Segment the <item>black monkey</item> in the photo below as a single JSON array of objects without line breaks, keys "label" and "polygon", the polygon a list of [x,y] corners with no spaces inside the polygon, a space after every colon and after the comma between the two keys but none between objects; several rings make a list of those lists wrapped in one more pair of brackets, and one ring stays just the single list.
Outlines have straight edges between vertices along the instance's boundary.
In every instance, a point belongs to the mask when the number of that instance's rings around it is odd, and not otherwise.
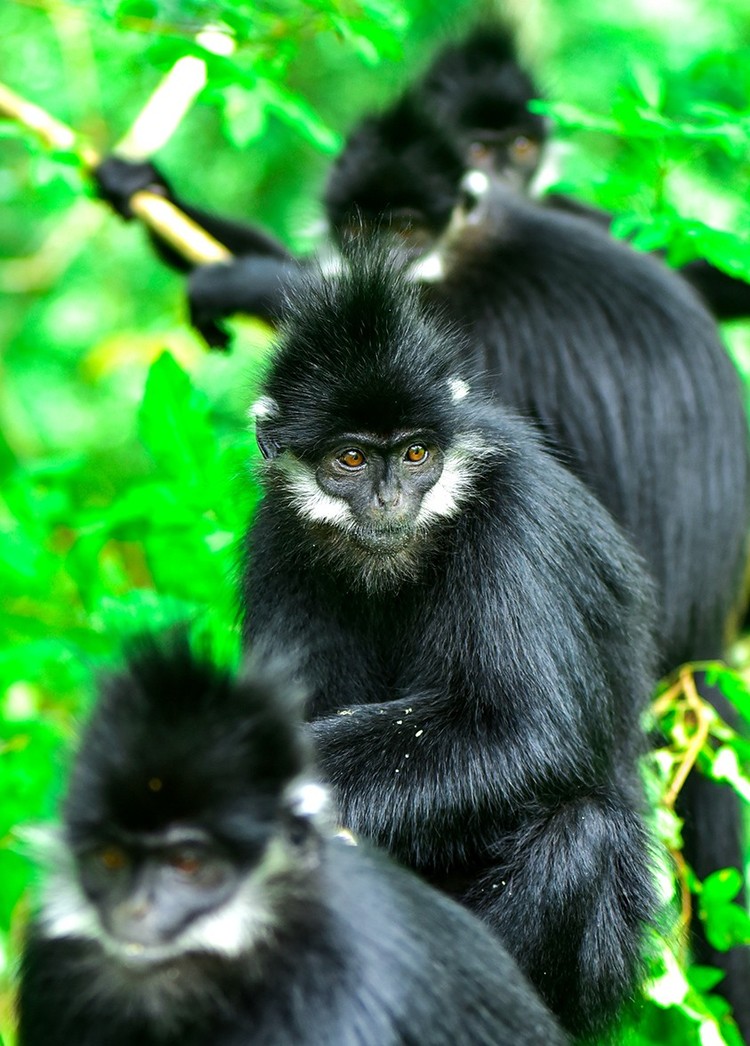
[{"label": "black monkey", "polygon": [[[419,264],[424,275],[423,296],[441,306],[468,334],[475,367],[497,397],[536,421],[557,454],[594,490],[643,554],[660,590],[659,671],[664,674],[685,661],[717,658],[723,655],[728,630],[741,604],[750,497],[746,415],[738,376],[716,333],[715,323],[686,283],[658,261],[615,241],[591,221],[538,206],[477,171],[464,180],[465,206],[456,208],[447,231]],[[694,776],[684,791],[686,854],[701,878],[722,867],[743,865],[738,801],[727,789]],[[364,125],[337,163],[336,173],[353,197],[371,201],[359,219],[374,230],[378,225],[377,188],[384,204],[392,205],[391,180],[382,165],[369,177],[358,155],[360,148],[400,166],[399,138],[386,118]],[[704,949],[700,957],[731,972],[722,985],[746,1034],[750,1035],[746,985],[750,977],[750,955],[735,950],[727,955]],[[734,712],[718,692],[705,692],[726,720],[733,722]],[[443,133],[435,129],[433,186],[439,171],[437,142],[448,149]]]},{"label": "black monkey", "polygon": [[652,685],[651,592],[638,559],[611,519],[585,487],[541,448],[531,427],[502,409],[484,405],[467,383],[462,341],[422,308],[417,290],[376,255],[301,293],[255,410],[258,441],[266,457],[266,494],[249,536],[245,635],[279,652],[299,642],[305,654],[299,670],[311,689],[307,710],[322,769],[334,788],[343,824],[375,842],[483,915],[569,1030],[582,1032],[610,1018],[637,987],[642,929],[655,918],[647,841],[636,762],[644,743],[639,721]]},{"label": "black monkey", "polygon": [[[420,127],[420,109],[403,101],[396,119],[388,115],[363,122],[334,168],[326,199],[332,222],[346,244],[346,232],[355,221],[368,239],[384,228],[381,215],[407,194],[413,223],[403,235],[412,253],[424,252],[411,268],[426,300],[437,302],[468,335],[466,353],[478,377],[494,396],[536,421],[555,452],[591,487],[634,541],[658,583],[661,596],[660,671],[665,673],[685,661],[722,656],[727,623],[740,601],[750,497],[746,417],[737,373],[717,335],[714,321],[682,280],[654,259],[614,241],[592,223],[538,206],[476,170],[462,181],[463,204],[449,207],[451,143],[434,127],[429,148],[427,126],[421,121],[422,148],[417,155],[412,135],[403,135],[404,124]],[[427,216],[439,201],[444,227]],[[351,198],[367,202],[352,210]]]},{"label": "black monkey", "polygon": [[[549,145],[549,123],[541,116],[529,111],[527,103],[543,95],[526,70],[520,65],[512,32],[509,28],[496,24],[483,24],[474,28],[464,39],[441,50],[422,78],[412,88],[429,116],[452,140],[460,152],[466,169],[479,168],[504,180],[506,184],[520,191],[534,191],[534,181]],[[734,277],[703,259],[697,259],[680,267],[679,272],[700,294],[715,316],[723,321],[750,316],[750,284],[744,279]],[[543,197],[544,205],[590,219],[607,229],[614,217],[600,209],[559,193],[551,193]]]},{"label": "black monkey", "polygon": [[[354,227],[350,218],[360,210],[372,213],[377,205],[382,224],[405,231],[409,246],[417,246],[426,232],[435,232],[444,209],[458,203],[460,177],[468,170],[480,168],[521,192],[531,192],[548,144],[549,122],[528,110],[528,103],[541,94],[530,75],[520,66],[512,32],[500,24],[483,24],[473,29],[463,41],[443,47],[424,75],[383,114],[365,117],[352,131],[328,181],[325,197],[327,218],[335,240]],[[134,164],[110,157],[95,172],[102,193],[124,217],[130,217],[129,198],[143,187],[163,193],[238,256],[233,262],[196,267],[189,277],[188,294],[191,322],[212,347],[225,348],[230,340],[221,319],[241,311],[277,324],[283,317],[288,293],[302,278],[310,259],[294,257],[288,249],[257,226],[232,221],[194,207],[177,196],[153,164]],[[695,287],[718,319],[742,318],[750,314],[750,284],[715,267],[701,258],[682,266],[679,273]],[[585,217],[608,229],[613,215],[573,198],[553,193],[544,197],[544,206]],[[389,173],[379,192],[364,196],[361,189],[379,168]],[[441,133],[449,147],[438,147],[442,157],[438,181],[430,185],[434,146]],[[172,266],[186,270],[190,267],[154,236],[160,255]],[[395,143],[400,154],[400,164],[394,167],[390,150]]]},{"label": "black monkey", "polygon": [[64,840],[42,910],[32,925],[22,963],[19,1046],[384,1046],[564,1046],[566,1038],[498,941],[470,914],[382,856],[335,841],[320,817],[325,791],[315,780],[282,684],[257,670],[239,679],[190,653],[185,644],[160,642],[131,655],[126,671],[107,680],[78,756],[65,809]]}]

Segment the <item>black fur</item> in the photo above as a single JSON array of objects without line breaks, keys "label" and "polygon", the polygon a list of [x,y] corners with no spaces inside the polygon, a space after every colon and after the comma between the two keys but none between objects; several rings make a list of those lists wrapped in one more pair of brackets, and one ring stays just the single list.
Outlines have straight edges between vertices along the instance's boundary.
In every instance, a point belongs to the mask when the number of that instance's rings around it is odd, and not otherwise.
[{"label": "black fur", "polygon": [[[652,685],[650,591],[637,558],[607,515],[584,487],[542,450],[529,426],[472,395],[456,399],[447,378],[464,373],[462,344],[423,311],[416,292],[375,260],[301,295],[268,378],[264,437],[272,434],[279,453],[267,466],[267,492],[250,535],[245,635],[280,651],[299,644],[305,653],[299,671],[312,689],[307,711],[323,769],[335,788],[344,825],[380,844],[480,913],[495,928],[567,1028],[578,1032],[606,1021],[637,988],[641,934],[655,912],[636,761],[644,743],[639,720]],[[460,507],[417,529],[398,564],[367,554],[339,527],[299,516],[287,480],[300,467],[314,474],[317,459],[346,433],[407,431],[428,430],[444,455],[464,445],[458,471],[471,480]]]},{"label": "black fur", "polygon": [[270,919],[246,952],[230,957],[218,950],[187,951],[171,962],[139,969],[122,964],[90,934],[51,934],[45,911],[33,924],[22,963],[19,1046],[284,1046],[512,1046],[565,1045],[565,1037],[498,942],[469,914],[381,856],[340,842],[289,803],[288,787],[310,768],[283,693],[272,679],[255,674],[238,680],[189,654],[183,643],[148,646],[130,659],[126,672],[107,681],[79,753],[65,809],[66,844],[72,851],[113,837],[130,839],[174,825],[201,824],[218,839],[248,876],[261,867],[266,847],[276,847],[276,858],[257,887],[254,903],[267,908]]},{"label": "black fur", "polygon": [[[463,40],[445,46],[414,85],[383,114],[367,116],[353,129],[328,181],[324,199],[331,230],[336,238],[355,211],[376,213],[387,226],[392,211],[409,205],[411,197],[421,197],[425,205],[421,217],[432,232],[439,228],[439,220],[456,200],[461,172],[476,165],[492,171],[520,191],[530,188],[549,137],[549,122],[528,110],[528,103],[543,94],[519,61],[512,32],[505,26],[485,22],[471,30]],[[123,217],[130,218],[129,198],[140,189],[162,192],[236,255],[238,259],[188,288],[192,323],[213,347],[226,347],[229,339],[221,320],[237,311],[257,315],[275,324],[283,317],[288,289],[298,283],[300,265],[305,269],[309,259],[295,258],[284,245],[257,226],[228,219],[193,206],[177,196],[159,170],[149,163],[135,164],[110,156],[94,172],[100,192]],[[725,320],[750,315],[750,284],[719,269],[701,258],[681,266],[680,273],[697,290],[716,317]],[[613,216],[573,198],[552,193],[543,200],[548,207],[591,219],[606,228]],[[442,150],[442,174],[451,174],[451,183],[429,183],[438,127],[453,150]],[[153,240],[164,262],[186,271],[189,265],[155,236]],[[369,199],[361,193],[361,180],[382,169],[381,190]],[[389,143],[396,141],[402,154],[398,168],[390,164]],[[514,153],[515,143],[524,139],[527,147],[520,156]],[[486,157],[476,157],[476,142],[486,145]]]},{"label": "black fur", "polygon": [[[418,98],[426,114],[459,149],[466,168],[474,165],[471,153],[473,142],[486,141],[492,153],[483,165],[517,188],[528,188],[542,158],[549,136],[549,124],[544,118],[528,110],[528,102],[543,96],[542,92],[519,62],[512,33],[506,26],[487,23],[472,29],[464,39],[441,50],[424,75],[411,89]],[[698,292],[716,317],[725,321],[750,315],[750,283],[719,269],[701,258],[680,267],[680,273]],[[549,207],[584,216],[605,227],[610,225],[613,215],[562,194],[551,194],[543,200]],[[525,136],[533,148],[527,148],[524,163],[514,159],[510,146],[517,136]]]}]

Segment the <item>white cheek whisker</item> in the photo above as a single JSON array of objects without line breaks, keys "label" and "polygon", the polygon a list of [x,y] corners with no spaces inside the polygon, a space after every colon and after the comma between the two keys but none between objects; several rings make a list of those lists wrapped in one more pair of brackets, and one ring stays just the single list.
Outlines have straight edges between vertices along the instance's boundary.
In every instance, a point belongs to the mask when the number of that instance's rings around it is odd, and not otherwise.
[{"label": "white cheek whisker", "polygon": [[426,526],[437,520],[454,518],[460,512],[468,497],[472,495],[477,474],[483,461],[494,453],[494,448],[477,437],[462,436],[458,438],[446,454],[441,475],[436,483],[424,496],[416,521],[418,527]]},{"label": "white cheek whisker", "polygon": [[287,452],[280,457],[274,466],[283,476],[285,491],[288,498],[300,517],[310,522],[327,523],[345,530],[355,529],[356,522],[349,505],[343,498],[337,498],[324,492],[319,485],[314,471]]}]

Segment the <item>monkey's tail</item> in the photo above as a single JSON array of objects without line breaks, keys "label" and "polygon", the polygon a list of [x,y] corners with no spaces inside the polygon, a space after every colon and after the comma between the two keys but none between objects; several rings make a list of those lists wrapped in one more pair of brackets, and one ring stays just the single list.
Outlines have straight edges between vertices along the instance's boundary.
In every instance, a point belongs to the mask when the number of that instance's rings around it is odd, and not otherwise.
[{"label": "monkey's tail", "polygon": [[[684,820],[683,838],[685,858],[701,880],[717,870],[731,866],[744,873],[744,840],[742,803],[730,786],[714,782],[693,771],[688,777],[679,798],[678,812]],[[750,946],[737,946],[726,952],[719,951],[709,943],[701,921],[694,917],[691,943],[696,961],[722,970],[726,975],[716,989],[732,1004],[734,1017],[745,1042],[750,1044]],[[740,726],[737,712],[717,688],[708,686],[704,678],[696,674],[696,684],[702,698],[710,703],[724,720],[735,729]],[[748,901],[744,889],[735,902],[744,907]]]}]

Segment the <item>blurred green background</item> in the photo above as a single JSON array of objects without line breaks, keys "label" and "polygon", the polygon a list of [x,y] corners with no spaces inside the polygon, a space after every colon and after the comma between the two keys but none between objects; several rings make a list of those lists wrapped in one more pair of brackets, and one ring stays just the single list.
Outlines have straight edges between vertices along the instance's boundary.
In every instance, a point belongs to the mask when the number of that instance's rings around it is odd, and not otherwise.
[{"label": "blurred green background", "polygon": [[[19,931],[28,912],[31,866],[16,826],[53,817],[68,752],[98,669],[115,660],[123,635],[192,616],[216,631],[235,628],[236,544],[259,493],[252,474],[255,449],[244,418],[271,339],[263,324],[238,319],[232,355],[208,354],[186,323],[183,279],[159,263],[141,227],[123,223],[96,199],[74,156],[51,153],[16,123],[0,121],[0,811],[0,1035],[13,1042],[10,994]],[[462,0],[443,6],[421,0],[81,0],[1,0],[0,77],[5,84],[71,125],[102,153],[119,140],[175,60],[197,50],[196,34],[209,23],[231,30],[237,45],[232,57],[208,58],[209,84],[157,158],[179,192],[195,204],[261,223],[297,250],[312,250],[322,235],[320,193],[325,173],[347,130],[366,111],[385,103],[422,69],[436,48],[481,17],[500,12],[517,27],[522,53],[549,104],[563,149],[559,187],[616,212],[640,246],[666,248],[675,262],[700,254],[735,273],[750,275],[750,0],[511,0],[502,7]],[[651,1003],[622,1036],[642,1043],[737,1043],[711,971],[681,968],[669,943],[659,942],[652,966]],[[739,884],[729,875],[696,890],[695,905],[726,943],[750,942],[749,919],[732,902]],[[680,824],[656,800],[681,744],[678,738],[648,766],[660,833],[678,849]],[[742,374],[750,376],[750,326],[737,322],[723,332]],[[721,677],[738,705],[748,713],[746,643],[734,649],[737,673]],[[747,746],[719,729],[720,740],[739,757],[731,786],[748,797]],[[712,755],[706,751],[701,768],[711,773]],[[665,872],[665,898],[675,886]]]}]

